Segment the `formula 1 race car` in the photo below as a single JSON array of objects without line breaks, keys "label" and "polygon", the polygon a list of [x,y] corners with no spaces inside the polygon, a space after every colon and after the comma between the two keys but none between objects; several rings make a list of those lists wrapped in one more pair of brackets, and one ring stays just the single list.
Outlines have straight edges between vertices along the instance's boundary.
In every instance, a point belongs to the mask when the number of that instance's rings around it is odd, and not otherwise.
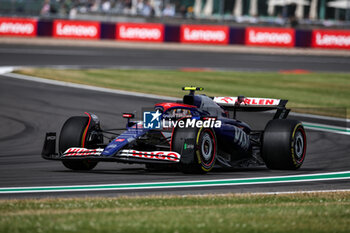
[{"label": "formula 1 race car", "polygon": [[[107,130],[101,128],[99,118],[91,113],[86,113],[86,116],[75,116],[68,119],[64,124],[61,130],[58,142],[58,154],[56,150],[56,133],[51,132],[46,134],[42,155],[44,159],[61,161],[65,167],[74,170],[91,170],[100,162],[143,163],[150,169],[155,169],[167,166],[175,167],[186,173],[205,173],[211,170],[214,166],[229,167],[241,167],[254,165],[261,166],[265,164],[269,169],[297,169],[301,167],[306,155],[306,133],[300,121],[286,119],[290,110],[285,107],[287,100],[261,98],[231,97],[212,97],[196,94],[195,91],[200,91],[204,88],[192,87],[184,87],[183,90],[190,91],[181,102],[156,104],[152,110],[143,112],[143,121],[133,121],[134,113],[124,113],[123,117],[127,119],[126,128],[122,129]],[[252,112],[276,110],[273,119],[267,123],[264,130],[254,130],[246,123],[236,119],[236,112],[241,111]],[[106,138],[110,140],[105,144]]]}]

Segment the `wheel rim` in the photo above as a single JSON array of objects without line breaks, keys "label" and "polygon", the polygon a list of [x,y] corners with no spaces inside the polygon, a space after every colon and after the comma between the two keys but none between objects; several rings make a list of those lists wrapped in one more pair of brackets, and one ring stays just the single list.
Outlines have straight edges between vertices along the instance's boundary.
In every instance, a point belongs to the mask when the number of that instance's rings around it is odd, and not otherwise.
[{"label": "wheel rim", "polygon": [[298,161],[302,161],[304,157],[305,151],[305,138],[303,132],[300,130],[298,130],[295,135],[294,149],[296,157],[296,158]]},{"label": "wheel rim", "polygon": [[204,130],[201,134],[199,146],[198,151],[198,156],[200,156],[199,160],[201,164],[201,166],[205,169],[211,169],[213,165],[215,162],[216,152],[215,137],[213,133],[210,129],[204,129]]},{"label": "wheel rim", "polygon": [[211,138],[209,134],[208,133],[204,133],[201,146],[201,153],[205,161],[209,161],[212,157],[213,147],[213,143]]}]

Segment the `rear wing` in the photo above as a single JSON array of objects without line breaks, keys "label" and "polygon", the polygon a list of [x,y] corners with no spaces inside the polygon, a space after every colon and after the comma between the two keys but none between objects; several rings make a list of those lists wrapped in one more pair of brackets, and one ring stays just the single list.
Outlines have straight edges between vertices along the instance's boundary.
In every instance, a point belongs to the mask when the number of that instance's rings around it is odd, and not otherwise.
[{"label": "rear wing", "polygon": [[234,111],[234,119],[237,111],[244,111],[249,112],[247,111],[255,112],[262,111],[277,110],[274,119],[284,119],[288,116],[290,109],[286,109],[287,100],[279,99],[261,98],[239,96],[237,97],[213,97],[213,101],[223,108],[228,111]]}]

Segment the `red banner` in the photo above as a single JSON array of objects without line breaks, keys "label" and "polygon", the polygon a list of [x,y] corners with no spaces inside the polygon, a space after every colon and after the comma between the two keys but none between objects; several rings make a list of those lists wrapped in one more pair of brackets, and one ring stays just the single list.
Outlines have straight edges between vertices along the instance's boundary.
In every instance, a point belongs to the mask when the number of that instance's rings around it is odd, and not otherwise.
[{"label": "red banner", "polygon": [[227,26],[221,26],[199,25],[181,25],[180,30],[180,41],[183,43],[197,43],[218,44],[228,44],[229,42],[229,27]]},{"label": "red banner", "polygon": [[0,18],[0,35],[17,36],[22,36],[35,37],[37,33],[37,20],[33,19],[17,18]]},{"label": "red banner", "polygon": [[100,24],[99,22],[89,21],[80,21],[60,20],[54,20],[53,29],[53,37],[60,38],[69,38],[90,39],[99,39],[100,35]]},{"label": "red banner", "polygon": [[247,27],[246,30],[245,43],[246,45],[261,46],[267,46],[290,47],[294,47],[295,43],[295,30],[293,29],[279,28],[265,28],[251,27]]},{"label": "red banner", "polygon": [[162,24],[144,23],[145,24],[131,23],[117,23],[116,28],[116,39],[119,40],[138,41],[159,42],[163,42],[164,40],[164,25]]},{"label": "red banner", "polygon": [[335,49],[333,48],[344,49],[350,49],[350,30],[313,30],[312,33],[312,47],[319,48],[328,48]]}]

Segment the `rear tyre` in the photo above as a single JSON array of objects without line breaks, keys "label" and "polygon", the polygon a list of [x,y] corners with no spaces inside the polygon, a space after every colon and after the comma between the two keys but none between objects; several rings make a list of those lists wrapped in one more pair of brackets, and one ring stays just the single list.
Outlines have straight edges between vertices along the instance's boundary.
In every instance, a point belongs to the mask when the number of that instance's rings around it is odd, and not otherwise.
[{"label": "rear tyre", "polygon": [[[61,130],[59,141],[59,152],[61,153],[65,152],[68,148],[75,147],[81,147],[85,146],[87,137],[83,137],[89,133],[88,131],[89,117],[70,117],[64,124]],[[97,162],[86,160],[73,160],[69,161],[62,161],[63,165],[67,168],[74,170],[90,170],[94,168],[97,164]]]},{"label": "rear tyre", "polygon": [[306,134],[301,122],[296,120],[291,120],[280,119],[276,120],[272,120],[266,125],[263,137],[262,153],[262,157],[267,167],[271,169],[286,170],[294,170],[299,169],[302,165],[305,159],[307,142],[306,139]]},{"label": "rear tyre", "polygon": [[175,128],[173,133],[172,140],[172,146],[171,150],[179,153],[181,156],[180,166],[179,167],[182,172],[187,173],[206,173],[210,171],[214,167],[216,159],[217,144],[216,140],[216,136],[214,130],[210,128],[193,129],[189,128]]}]

